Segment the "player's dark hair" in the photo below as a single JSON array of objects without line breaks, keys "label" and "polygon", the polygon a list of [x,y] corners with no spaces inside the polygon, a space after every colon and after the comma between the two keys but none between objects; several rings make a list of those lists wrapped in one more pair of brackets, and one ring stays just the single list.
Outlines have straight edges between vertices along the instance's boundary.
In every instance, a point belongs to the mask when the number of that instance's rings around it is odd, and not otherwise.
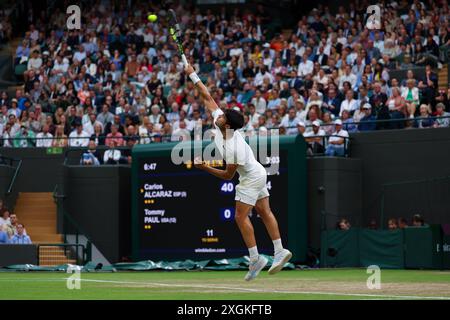
[{"label": "player's dark hair", "polygon": [[244,123],[244,119],[243,115],[239,112],[235,110],[231,109],[227,109],[226,111],[225,109],[225,116],[227,120],[226,124],[227,123],[230,127],[231,129],[236,130],[240,129],[243,127]]}]

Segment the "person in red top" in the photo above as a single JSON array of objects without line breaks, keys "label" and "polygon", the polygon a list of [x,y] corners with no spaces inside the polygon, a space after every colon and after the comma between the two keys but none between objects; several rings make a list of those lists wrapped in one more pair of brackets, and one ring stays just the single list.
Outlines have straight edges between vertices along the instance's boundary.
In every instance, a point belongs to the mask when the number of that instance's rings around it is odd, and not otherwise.
[{"label": "person in red top", "polygon": [[111,126],[111,131],[107,136],[105,142],[106,145],[110,145],[110,141],[113,140],[116,142],[116,146],[122,146],[124,145],[124,141],[122,133],[119,132],[118,129],[117,125],[113,123]]}]

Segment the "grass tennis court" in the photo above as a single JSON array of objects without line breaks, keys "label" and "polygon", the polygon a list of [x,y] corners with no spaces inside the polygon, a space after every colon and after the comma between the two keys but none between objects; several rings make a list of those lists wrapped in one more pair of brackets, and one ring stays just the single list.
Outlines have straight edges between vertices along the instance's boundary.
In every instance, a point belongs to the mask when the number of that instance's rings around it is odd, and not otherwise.
[{"label": "grass tennis court", "polygon": [[450,271],[381,270],[381,289],[369,290],[366,285],[368,275],[365,269],[341,269],[337,270],[324,269],[320,270],[305,270],[285,271],[270,277],[264,270],[255,281],[248,283],[243,280],[245,271],[234,271],[132,272],[100,273],[81,273],[81,290],[69,290],[66,286],[66,280],[69,274],[58,272],[0,272],[0,299],[165,299],[223,299],[227,300],[254,299],[392,299],[450,299]]}]

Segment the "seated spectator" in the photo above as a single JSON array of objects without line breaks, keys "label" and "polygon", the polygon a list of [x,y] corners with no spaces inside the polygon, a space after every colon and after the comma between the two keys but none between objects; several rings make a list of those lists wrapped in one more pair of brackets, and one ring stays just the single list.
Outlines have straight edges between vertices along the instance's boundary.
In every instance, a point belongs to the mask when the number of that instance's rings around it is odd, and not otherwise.
[{"label": "seated spectator", "polygon": [[433,126],[436,127],[449,127],[450,125],[450,114],[449,112],[445,112],[445,105],[442,103],[438,103],[436,106],[436,112],[435,121]]},{"label": "seated spectator", "polygon": [[325,132],[321,129],[319,120],[315,120],[312,124],[312,131],[305,132],[303,135],[308,145],[307,148],[307,152],[309,155],[318,154],[322,154],[324,151],[324,142]]},{"label": "seated spectator", "polygon": [[398,228],[397,220],[393,218],[392,218],[388,220],[388,229],[391,230],[397,230]]},{"label": "seated spectator", "polygon": [[18,133],[14,136],[13,146],[17,148],[21,148],[32,147],[35,145],[35,136],[34,132],[27,127],[27,125],[23,124],[20,129]]},{"label": "seated spectator", "polygon": [[358,128],[359,131],[372,131],[376,129],[375,117],[372,114],[372,110],[371,104],[367,103],[363,105],[364,116],[360,121]]},{"label": "seated spectator", "polygon": [[116,140],[112,139],[111,139],[109,140],[108,141],[108,145],[109,149],[105,151],[103,160],[105,165],[106,164],[118,164],[122,156],[121,151],[116,149],[116,144],[117,144]]},{"label": "seated spectator", "polygon": [[299,120],[297,117],[297,113],[294,107],[289,108],[288,116],[287,114],[282,120],[280,126],[286,128],[286,134],[289,135],[296,135],[297,133],[297,129],[296,127]]},{"label": "seated spectator", "polygon": [[106,137],[105,144],[108,146],[110,146],[110,141],[113,140],[115,141],[115,145],[118,146],[123,146],[124,144],[123,134],[117,130],[119,129],[118,126],[114,123],[112,124],[111,125],[111,131]]},{"label": "seated spectator", "polygon": [[1,225],[0,227],[0,244],[5,244],[9,243],[9,239],[7,233],[3,231]]},{"label": "seated spectator", "polygon": [[405,121],[400,121],[401,119],[405,119],[406,111],[406,104],[405,100],[401,95],[400,89],[397,87],[392,88],[392,96],[388,99],[387,104],[390,114],[390,118],[394,120],[399,120],[391,122],[391,129],[403,129],[405,125]]},{"label": "seated spectator", "polygon": [[81,161],[80,159],[80,164],[85,165],[99,165],[101,164],[99,159],[101,159],[100,153],[96,150],[96,144],[94,140],[90,140],[89,143],[88,150],[82,154]]},{"label": "seated spectator", "polygon": [[5,208],[1,208],[0,211],[1,214],[0,219],[0,230],[2,230],[5,224],[9,225],[11,224],[10,217],[10,212]]},{"label": "seated spectator", "polygon": [[414,123],[414,127],[419,128],[426,128],[433,127],[434,123],[434,119],[430,116],[430,110],[428,105],[422,104],[420,107],[420,113]]},{"label": "seated spectator", "polygon": [[[5,224],[3,225],[3,229],[7,234],[10,239],[14,234],[18,233],[17,232],[17,226],[19,222],[16,214],[12,213],[10,213],[10,222],[9,224]],[[26,235],[27,234],[26,230],[24,230],[24,234]]]},{"label": "seated spectator", "polygon": [[65,136],[64,130],[64,126],[62,125],[58,125],[56,128],[55,134],[54,138],[52,142],[52,147],[66,147],[68,144],[68,138],[66,134]]},{"label": "seated spectator", "polygon": [[324,112],[322,118],[322,127],[324,131],[327,136],[332,135],[335,130],[333,121],[331,117],[331,113],[327,112]]},{"label": "seated spectator", "polygon": [[298,134],[304,135],[304,134],[306,130],[305,123],[303,121],[299,121],[297,125],[297,128]]},{"label": "seated spectator", "polygon": [[412,225],[415,227],[422,227],[426,226],[424,220],[420,214],[416,214],[415,216],[414,214],[412,221]]},{"label": "seated spectator", "polygon": [[88,133],[83,130],[83,126],[80,122],[76,122],[75,125],[75,130],[72,131],[69,136],[69,146],[72,147],[87,147],[89,143],[89,139],[90,137]]},{"label": "seated spectator", "polygon": [[50,133],[49,132],[49,127],[46,123],[46,125],[44,125],[41,132],[36,135],[36,147],[44,147],[46,148],[51,147],[53,135]]},{"label": "seated spectator", "polygon": [[407,117],[412,118],[414,118],[416,111],[416,109],[419,103],[419,90],[416,86],[416,81],[413,79],[408,79],[406,83],[406,87],[403,88],[402,92],[402,96],[404,99],[406,103],[406,107]]},{"label": "seated spectator", "polygon": [[376,219],[372,219],[369,221],[368,228],[368,229],[373,230],[377,230],[378,228]]},{"label": "seated spectator", "polygon": [[344,218],[343,218],[339,220],[337,224],[337,229],[340,230],[346,231],[350,229],[351,227],[351,226],[348,220]]},{"label": "seated spectator", "polygon": [[328,156],[344,156],[345,154],[345,146],[347,141],[345,140],[349,138],[349,136],[348,132],[343,129],[342,128],[342,122],[339,118],[334,122],[335,126],[335,131],[329,138],[327,147],[324,153]]},{"label": "seated spectator", "polygon": [[399,218],[398,221],[398,228],[402,229],[408,227],[408,223],[406,219],[404,218]]},{"label": "seated spectator", "polygon": [[24,224],[18,223],[16,229],[17,233],[12,236],[10,240],[10,243],[13,244],[32,244],[31,238],[24,232],[25,230]]},{"label": "seated spectator", "polygon": [[94,126],[94,133],[91,135],[90,140],[94,140],[96,146],[104,146],[106,137],[105,136],[103,133],[103,129],[101,125],[102,124],[96,123]]},{"label": "seated spectator", "polygon": [[342,113],[342,121],[344,130],[345,130],[350,133],[353,132],[357,132],[358,128],[357,124],[355,124],[356,121],[351,117],[349,111],[348,112],[347,110]]}]

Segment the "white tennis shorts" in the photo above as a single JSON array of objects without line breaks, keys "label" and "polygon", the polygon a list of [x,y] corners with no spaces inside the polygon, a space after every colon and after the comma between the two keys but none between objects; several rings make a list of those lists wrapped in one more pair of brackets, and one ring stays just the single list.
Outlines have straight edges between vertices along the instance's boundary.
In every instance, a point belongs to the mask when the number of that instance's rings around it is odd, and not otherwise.
[{"label": "white tennis shorts", "polygon": [[263,175],[256,179],[249,180],[245,181],[241,181],[235,188],[236,192],[235,196],[235,200],[242,202],[246,204],[254,206],[258,200],[270,196],[266,186],[267,176]]}]

